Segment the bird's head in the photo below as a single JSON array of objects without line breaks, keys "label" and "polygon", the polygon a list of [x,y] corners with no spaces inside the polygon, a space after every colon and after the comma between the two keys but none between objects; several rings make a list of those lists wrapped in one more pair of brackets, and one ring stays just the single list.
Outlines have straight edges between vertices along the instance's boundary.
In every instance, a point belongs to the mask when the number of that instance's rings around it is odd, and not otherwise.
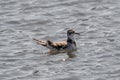
[{"label": "bird's head", "polygon": [[76,34],[79,35],[81,34],[76,32],[72,29],[71,29],[67,31],[67,35],[70,39],[74,39],[74,35]]}]

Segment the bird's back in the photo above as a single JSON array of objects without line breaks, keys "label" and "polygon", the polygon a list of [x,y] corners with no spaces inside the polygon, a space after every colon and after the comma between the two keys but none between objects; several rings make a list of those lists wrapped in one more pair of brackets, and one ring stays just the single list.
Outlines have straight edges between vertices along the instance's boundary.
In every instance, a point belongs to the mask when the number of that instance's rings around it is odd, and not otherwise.
[{"label": "bird's back", "polygon": [[60,41],[58,42],[51,42],[53,43],[48,45],[50,45],[54,48],[52,49],[60,50],[65,49],[67,46],[67,41]]},{"label": "bird's back", "polygon": [[57,50],[65,49],[67,46],[67,41],[65,41],[53,42],[49,40],[46,41],[44,40],[32,39],[36,41],[36,43],[41,45],[47,48],[54,50],[56,49]]}]

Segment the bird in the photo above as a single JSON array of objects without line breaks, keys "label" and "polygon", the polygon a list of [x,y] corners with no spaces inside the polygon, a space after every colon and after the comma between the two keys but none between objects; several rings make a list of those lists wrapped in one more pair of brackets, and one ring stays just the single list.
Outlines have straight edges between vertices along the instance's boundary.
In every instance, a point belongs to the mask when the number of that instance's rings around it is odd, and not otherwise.
[{"label": "bird", "polygon": [[74,31],[76,30],[70,29],[68,30],[67,31],[67,40],[63,41],[54,42],[50,40],[44,40],[33,38],[33,40],[35,40],[37,44],[41,45],[49,49],[50,50],[50,54],[53,54],[54,52],[54,54],[58,52],[69,52],[77,50],[77,47],[74,36],[75,36],[75,34],[79,35],[81,34]]}]

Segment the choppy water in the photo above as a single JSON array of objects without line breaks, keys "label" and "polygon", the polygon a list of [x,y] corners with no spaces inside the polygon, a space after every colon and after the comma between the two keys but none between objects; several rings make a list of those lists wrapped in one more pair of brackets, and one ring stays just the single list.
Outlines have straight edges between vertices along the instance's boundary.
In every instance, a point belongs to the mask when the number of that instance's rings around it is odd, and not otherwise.
[{"label": "choppy water", "polygon": [[[0,80],[120,80],[120,0],[0,0]],[[62,40],[66,39],[66,32],[67,28],[73,28],[79,32],[84,32],[79,37],[77,36],[76,38],[78,49],[75,53],[78,56],[64,62],[60,60],[68,56],[65,54],[61,54],[49,56],[45,56],[42,54],[48,50],[41,46],[36,45],[32,38],[50,39],[54,41]]]}]

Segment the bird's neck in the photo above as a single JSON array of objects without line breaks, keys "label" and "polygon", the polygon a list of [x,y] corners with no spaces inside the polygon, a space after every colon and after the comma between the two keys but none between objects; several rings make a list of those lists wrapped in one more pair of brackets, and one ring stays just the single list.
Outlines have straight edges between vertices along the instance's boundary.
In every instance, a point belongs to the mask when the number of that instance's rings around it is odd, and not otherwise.
[{"label": "bird's neck", "polygon": [[74,36],[69,37],[69,35],[67,39],[67,44],[75,44],[76,45],[74,38]]}]

